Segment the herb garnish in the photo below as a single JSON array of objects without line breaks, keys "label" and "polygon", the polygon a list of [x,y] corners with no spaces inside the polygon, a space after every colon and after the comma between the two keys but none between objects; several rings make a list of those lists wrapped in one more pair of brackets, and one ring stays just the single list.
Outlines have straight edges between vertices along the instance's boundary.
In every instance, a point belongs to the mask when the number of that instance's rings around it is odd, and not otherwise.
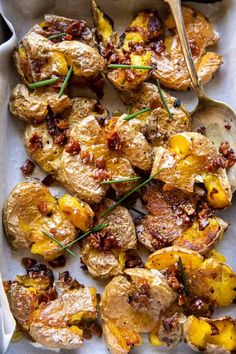
[{"label": "herb garnish", "polygon": [[180,273],[182,283],[184,287],[184,290],[187,297],[189,294],[189,289],[187,283],[186,277],[183,265],[181,257],[179,257],[178,261],[178,265]]},{"label": "herb garnish", "polygon": [[157,84],[158,92],[160,96],[162,102],[168,114],[169,118],[172,118],[172,113],[171,113],[164,97],[160,84],[159,80],[157,80]]},{"label": "herb garnish", "polygon": [[68,84],[68,83],[73,71],[73,65],[71,65],[69,70],[63,83],[60,90],[58,95],[59,97],[59,98],[63,95],[64,91]]},{"label": "herb garnish", "polygon": [[68,34],[64,32],[63,33],[59,33],[54,35],[49,36],[48,39],[52,40],[52,39],[60,37],[65,36]]},{"label": "herb garnish", "polygon": [[126,182],[139,180],[142,177],[130,177],[132,178],[127,178],[112,180],[105,180],[99,183],[104,185],[108,184],[117,183],[121,183]]},{"label": "herb garnish", "polygon": [[67,248],[70,244],[66,245],[64,245],[59,241],[50,233],[44,230],[41,230],[42,233],[56,243],[62,247],[58,250],[64,249],[71,255],[75,257],[76,257],[76,254]]},{"label": "herb garnish", "polygon": [[131,119],[135,118],[137,116],[150,111],[154,109],[150,108],[145,108],[143,109],[138,111],[130,114],[126,116],[123,118],[125,121],[129,121]]},{"label": "herb garnish", "polygon": [[34,89],[40,87],[49,85],[54,83],[58,81],[59,79],[60,78],[57,77],[53,78],[37,82],[29,84],[28,83],[28,87],[31,89]]}]

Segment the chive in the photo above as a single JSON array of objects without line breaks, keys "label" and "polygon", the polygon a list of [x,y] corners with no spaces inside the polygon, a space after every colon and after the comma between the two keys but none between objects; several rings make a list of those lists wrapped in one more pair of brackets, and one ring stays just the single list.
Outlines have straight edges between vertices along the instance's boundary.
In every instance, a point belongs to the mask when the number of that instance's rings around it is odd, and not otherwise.
[{"label": "chive", "polygon": [[137,116],[150,111],[154,109],[149,108],[145,108],[141,110],[128,115],[122,119],[126,120],[124,121],[129,121],[131,119],[135,118]]},{"label": "chive", "polygon": [[102,223],[102,224],[97,225],[93,228],[89,230],[76,239],[65,246],[63,246],[63,244],[61,249],[64,249],[72,245],[88,236],[89,234],[101,231],[102,230],[108,226],[110,224],[106,223]]},{"label": "chive", "polygon": [[51,39],[49,40],[56,38],[61,37],[65,35],[67,35],[64,31],[63,33],[59,33],[54,35],[49,36],[48,39]]},{"label": "chive", "polygon": [[164,169],[161,169],[161,170],[152,176],[151,176],[146,180],[140,184],[130,191],[123,197],[110,207],[103,212],[100,216],[101,217],[103,217],[110,213],[113,210],[119,205],[123,203],[124,199],[125,200],[131,195],[135,192],[140,189],[151,181],[154,177],[160,173]]},{"label": "chive", "polygon": [[138,180],[142,177],[133,177],[124,179],[110,180],[105,180],[99,183],[102,184],[106,184],[119,183],[133,181]]},{"label": "chive", "polygon": [[48,237],[56,243],[62,247],[58,250],[64,249],[71,255],[75,257],[76,257],[76,254],[72,252],[72,251],[67,248],[69,245],[69,244],[65,246],[66,245],[64,245],[59,241],[50,233],[46,232],[48,231],[42,230],[41,231],[44,235]]},{"label": "chive", "polygon": [[160,84],[159,80],[157,80],[157,84],[158,92],[160,96],[162,102],[168,114],[169,118],[172,118],[172,114],[169,109],[164,97]]},{"label": "chive", "polygon": [[132,107],[131,104],[127,106],[128,114],[131,114]]},{"label": "chive", "polygon": [[107,68],[125,68],[123,69],[129,68],[133,69],[146,70],[150,70],[154,68],[151,66],[134,65],[128,64],[111,64],[107,66],[109,67]]},{"label": "chive", "polygon": [[58,81],[59,79],[60,78],[57,77],[53,78],[37,82],[30,84],[28,84],[28,86],[30,89],[34,89],[40,87],[49,85],[54,83]]},{"label": "chive", "polygon": [[73,71],[73,65],[71,65],[69,70],[63,83],[58,95],[59,97],[59,98],[63,95],[64,91],[68,84],[68,83]]},{"label": "chive", "polygon": [[178,265],[180,272],[181,280],[183,284],[185,293],[188,297],[189,293],[189,291],[188,287],[185,273],[181,257],[179,257],[178,261]]}]

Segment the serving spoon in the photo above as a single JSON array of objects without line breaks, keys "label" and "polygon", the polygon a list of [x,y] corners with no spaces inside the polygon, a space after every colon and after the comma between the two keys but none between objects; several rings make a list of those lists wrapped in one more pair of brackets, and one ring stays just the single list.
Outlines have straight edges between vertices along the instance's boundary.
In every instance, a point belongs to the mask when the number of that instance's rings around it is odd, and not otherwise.
[{"label": "serving spoon", "polygon": [[[195,131],[200,127],[204,127],[206,130],[206,135],[215,145],[217,149],[222,142],[228,142],[231,148],[236,152],[236,113],[231,107],[223,102],[214,100],[206,96],[200,79],[198,79],[187,37],[182,13],[180,0],[163,0],[168,3],[172,12],[175,22],[186,64],[190,77],[191,85],[198,97],[198,104],[192,113],[191,111],[192,121],[192,127]],[[232,191],[233,193],[236,188],[236,163],[228,171],[228,176]]]}]

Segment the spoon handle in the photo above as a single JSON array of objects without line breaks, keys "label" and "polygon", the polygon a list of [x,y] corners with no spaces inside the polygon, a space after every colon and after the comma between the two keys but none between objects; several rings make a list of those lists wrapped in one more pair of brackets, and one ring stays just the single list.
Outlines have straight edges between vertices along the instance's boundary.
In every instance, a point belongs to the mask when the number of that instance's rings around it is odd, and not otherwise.
[{"label": "spoon handle", "polygon": [[199,98],[204,98],[205,96],[202,84],[198,77],[194,64],[186,33],[183,17],[182,13],[180,0],[163,0],[168,3],[171,9],[176,25],[177,30],[180,40],[181,46],[183,51],[184,57],[189,74],[192,86]]}]

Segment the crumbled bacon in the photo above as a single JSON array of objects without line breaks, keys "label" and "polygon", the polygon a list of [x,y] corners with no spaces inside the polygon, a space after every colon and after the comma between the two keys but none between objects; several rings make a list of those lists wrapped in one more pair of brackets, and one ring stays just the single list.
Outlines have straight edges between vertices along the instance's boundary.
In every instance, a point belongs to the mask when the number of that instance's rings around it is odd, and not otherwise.
[{"label": "crumbled bacon", "polygon": [[60,119],[59,121],[58,119],[57,125],[59,129],[64,130],[69,128],[69,121],[65,119]]},{"label": "crumbled bacon", "polygon": [[101,182],[105,180],[110,179],[111,177],[110,173],[104,169],[97,169],[99,168],[95,169],[93,173],[93,177],[96,181]]},{"label": "crumbled bacon", "polygon": [[51,267],[55,268],[60,267],[64,267],[66,264],[66,259],[65,255],[60,255],[60,256],[53,260],[49,261],[48,262]]},{"label": "crumbled bacon", "polygon": [[213,323],[210,324],[211,328],[211,331],[212,329],[211,335],[215,336],[213,335],[219,335],[220,332],[217,326]]},{"label": "crumbled bacon", "polygon": [[139,268],[143,268],[144,266],[144,264],[141,258],[137,252],[138,251],[133,250],[129,250],[126,252],[125,261],[125,268],[134,268],[138,267]]},{"label": "crumbled bacon", "polygon": [[223,156],[216,156],[216,157],[209,159],[207,167],[208,171],[213,172],[214,172],[220,168],[224,168],[225,164],[225,162],[223,158],[221,157]]},{"label": "crumbled bacon", "polygon": [[150,13],[148,21],[148,31],[156,34],[157,36],[159,33],[162,29],[162,23],[157,13],[158,12],[154,12]]},{"label": "crumbled bacon", "polygon": [[150,234],[154,239],[152,241],[152,245],[156,251],[157,250],[162,249],[162,248],[170,246],[170,241],[162,235],[159,232],[155,227],[152,227],[152,225],[150,225],[149,230]]},{"label": "crumbled bacon", "polygon": [[149,308],[150,304],[150,288],[148,284],[143,284],[138,287],[140,288],[130,294],[128,297],[128,302],[136,311],[140,311],[140,310]]},{"label": "crumbled bacon", "polygon": [[87,239],[91,247],[95,248],[96,249],[107,251],[113,248],[119,248],[119,243],[116,239],[114,235],[113,235],[107,230],[105,229],[101,231],[93,234],[88,237]]},{"label": "crumbled bacon", "polygon": [[212,217],[213,213],[212,209],[210,208],[206,202],[204,202],[200,204],[199,209],[200,209],[197,214],[197,218],[199,225],[199,230],[201,231],[205,229],[209,224],[208,218]]},{"label": "crumbled bacon", "polygon": [[61,121],[61,120],[59,119],[50,112],[46,118],[46,122],[49,134],[53,137],[54,144],[63,145],[66,141],[67,128],[60,128],[60,123],[63,127],[65,124],[65,120],[63,120],[62,124]]},{"label": "crumbled bacon", "polygon": [[178,318],[179,314],[177,313],[170,317],[164,316],[163,316],[161,321],[165,330],[168,332],[175,331],[178,327],[179,323]]},{"label": "crumbled bacon", "polygon": [[76,38],[76,37],[80,37],[85,28],[86,24],[85,21],[81,20],[79,21],[75,21],[70,24],[67,28],[65,32],[68,34],[69,34]]},{"label": "crumbled bacon", "polygon": [[39,300],[38,298],[39,303],[46,302],[48,302],[54,300],[58,297],[58,295],[57,291],[55,287],[50,287],[49,289],[42,293],[40,295]]},{"label": "crumbled bacon", "polygon": [[126,69],[126,79],[128,82],[132,82],[137,76],[139,76],[137,72],[136,70],[136,72],[132,69]]},{"label": "crumbled bacon", "polygon": [[70,288],[71,290],[74,289],[78,289],[85,286],[79,283],[76,279],[73,279],[70,275],[68,271],[63,271],[65,272],[59,273],[59,277],[58,282],[59,286],[63,288]]},{"label": "crumbled bacon", "polygon": [[37,150],[38,149],[44,148],[43,147],[42,137],[41,137],[37,134],[33,134],[29,140],[30,145],[29,148],[31,152],[33,152]]},{"label": "crumbled bacon", "polygon": [[120,138],[118,134],[118,132],[114,131],[109,137],[108,135],[107,141],[107,145],[109,149],[117,151],[121,150],[122,147]]},{"label": "crumbled bacon", "polygon": [[157,55],[159,55],[163,52],[164,52],[166,48],[165,44],[162,40],[158,40],[158,41],[151,42],[150,47]]},{"label": "crumbled bacon", "polygon": [[37,206],[39,211],[40,211],[41,214],[46,216],[52,211],[48,210],[48,206],[47,202],[43,201],[41,201]]},{"label": "crumbled bacon", "polygon": [[83,338],[86,339],[91,339],[93,335],[97,335],[95,336],[100,337],[102,336],[102,329],[98,322],[94,321],[96,320],[91,321],[85,320],[83,320],[79,322],[78,327],[83,330]]},{"label": "crumbled bacon", "polygon": [[79,153],[81,149],[80,144],[77,139],[74,139],[70,138],[68,143],[65,146],[65,151],[70,154],[75,155]]},{"label": "crumbled bacon", "polygon": [[28,159],[26,159],[23,166],[20,167],[20,169],[24,176],[30,176],[33,172],[35,168],[35,164],[31,161]]},{"label": "crumbled bacon", "polygon": [[193,314],[193,315],[197,316],[210,317],[212,316],[214,311],[214,307],[211,305],[209,305],[209,301],[206,299],[202,298],[198,298],[194,297],[187,305],[185,309],[185,314],[188,315],[188,316]]},{"label": "crumbled bacon", "polygon": [[144,45],[143,43],[137,43],[130,41],[128,44],[129,47],[131,51],[136,53],[139,54],[143,54],[145,50]]},{"label": "crumbled bacon", "polygon": [[81,159],[84,164],[87,164],[92,162],[94,158],[92,153],[90,153],[86,150],[81,150],[80,155]]},{"label": "crumbled bacon", "polygon": [[98,169],[105,169],[106,167],[106,162],[104,158],[102,157],[95,159],[95,164]]},{"label": "crumbled bacon", "polygon": [[30,268],[31,268],[37,264],[37,261],[36,260],[29,257],[23,257],[21,261],[21,262],[23,266],[26,270]]},{"label": "crumbled bacon", "polygon": [[55,176],[51,174],[49,174],[42,180],[42,184],[43,184],[48,187],[55,181]]},{"label": "crumbled bacon", "polygon": [[225,128],[229,130],[231,129],[231,128],[230,124],[225,124]]},{"label": "crumbled bacon", "polygon": [[225,159],[225,168],[229,168],[233,166],[235,164],[236,160],[236,156],[233,149],[231,148],[228,142],[222,142],[220,146],[219,151],[223,156]]},{"label": "crumbled bacon", "polygon": [[50,279],[51,285],[52,285],[54,281],[54,277],[53,272],[44,264],[38,263],[26,269],[27,273],[28,276],[33,279],[40,277],[46,277]]}]

